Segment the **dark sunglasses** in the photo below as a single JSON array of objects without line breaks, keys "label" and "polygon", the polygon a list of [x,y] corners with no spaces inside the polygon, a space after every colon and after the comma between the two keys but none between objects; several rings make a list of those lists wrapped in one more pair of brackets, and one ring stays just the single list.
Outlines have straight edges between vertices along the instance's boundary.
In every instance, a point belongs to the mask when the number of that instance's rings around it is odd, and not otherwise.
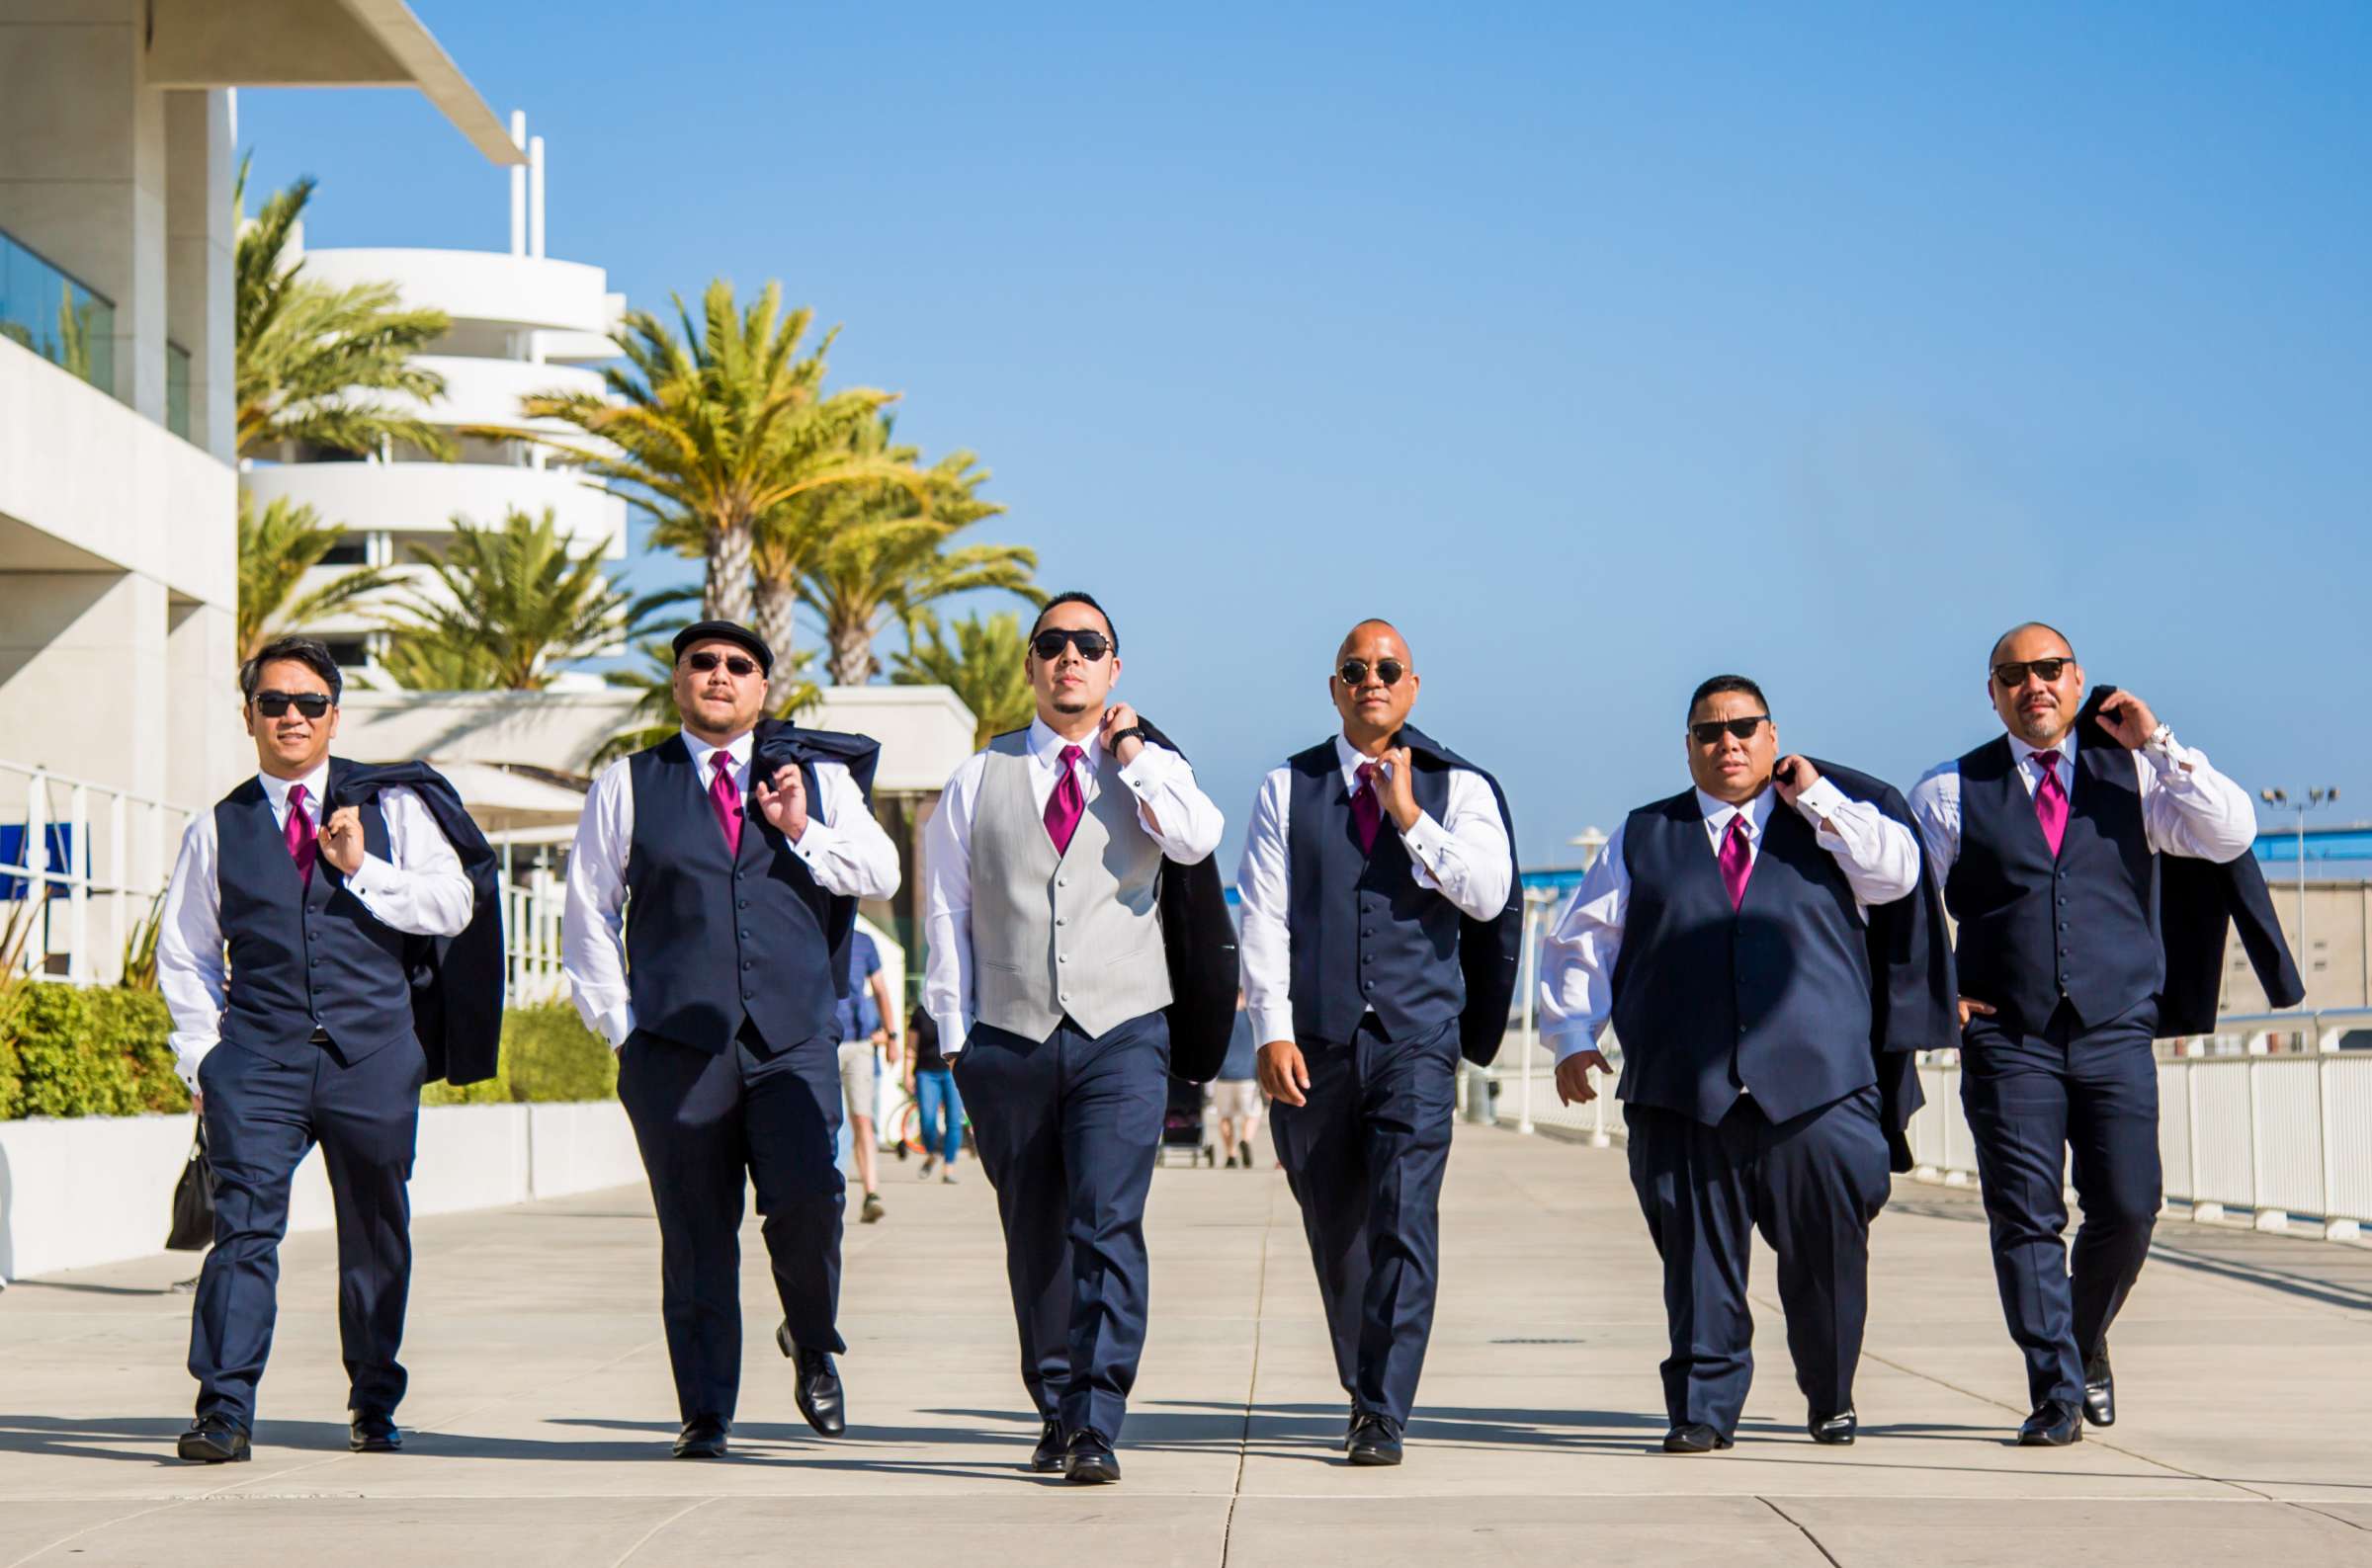
[{"label": "dark sunglasses", "polygon": [[1037,657],[1049,662],[1060,657],[1066,645],[1074,647],[1082,658],[1090,662],[1101,660],[1113,649],[1110,639],[1101,632],[1086,628],[1048,628],[1036,633],[1031,645]]},{"label": "dark sunglasses", "polygon": [[1707,747],[1718,745],[1725,733],[1741,741],[1749,741],[1769,718],[1767,714],[1724,720],[1693,722],[1687,727],[1696,745]]},{"label": "dark sunglasses", "polygon": [[[1371,667],[1368,661],[1353,658],[1344,660],[1335,673],[1346,687],[1356,688],[1365,684],[1369,678]],[[1395,686],[1407,671],[1398,660],[1387,658],[1376,661],[1372,667],[1374,678],[1387,688]]]},{"label": "dark sunglasses", "polygon": [[745,678],[757,673],[760,666],[752,659],[738,654],[728,655],[720,654],[713,650],[703,650],[686,655],[685,664],[697,673],[711,673],[720,664],[733,676]]},{"label": "dark sunglasses", "polygon": [[2025,661],[2004,662],[1993,667],[1992,676],[2004,690],[2014,690],[2024,685],[2030,672],[2046,684],[2056,683],[2067,666],[2075,662],[2072,657],[2054,657]]},{"label": "dark sunglasses", "polygon": [[319,719],[327,713],[332,705],[332,699],[325,694],[294,694],[275,691],[263,691],[255,694],[251,701],[256,712],[267,717],[284,716],[293,704],[302,716],[308,719]]}]

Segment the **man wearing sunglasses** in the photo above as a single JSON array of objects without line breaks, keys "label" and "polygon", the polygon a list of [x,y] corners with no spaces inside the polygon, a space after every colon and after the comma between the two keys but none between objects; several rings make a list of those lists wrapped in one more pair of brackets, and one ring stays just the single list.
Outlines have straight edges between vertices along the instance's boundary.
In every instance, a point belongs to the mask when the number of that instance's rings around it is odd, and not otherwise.
[{"label": "man wearing sunglasses", "polygon": [[201,1386],[195,1424],[179,1439],[179,1456],[207,1463],[249,1460],[256,1394],[276,1321],[277,1248],[286,1226],[293,1174],[311,1145],[321,1146],[338,1223],[340,1336],[350,1379],[351,1447],[385,1452],[402,1444],[392,1416],[407,1386],[398,1353],[410,1280],[408,1198],[421,1088],[431,1065],[415,1025],[407,938],[459,936],[470,922],[475,896],[459,856],[414,788],[388,786],[364,805],[322,810],[355,767],[327,753],[338,728],[341,673],[323,644],[286,637],[268,645],[241,670],[244,725],[257,746],[258,774],[190,824],[159,915],[158,979],[174,1018],[173,1047],[206,1128],[215,1183],[215,1238],[197,1286],[189,1363]]},{"label": "man wearing sunglasses", "polygon": [[773,654],[761,637],[734,622],[708,619],[678,632],[672,693],[683,723],[679,734],[607,768],[594,783],[569,858],[562,960],[579,1013],[620,1054],[619,1090],[649,1177],[661,1237],[663,1321],[682,1421],[676,1457],[722,1457],[735,1412],[742,1355],[738,1236],[746,1191],[753,1182],[783,1319],[776,1343],[795,1363],[795,1400],[810,1427],[827,1438],[845,1431],[845,1396],[833,1357],[846,1349],[836,1327],[845,1190],[835,1157],[842,1111],[838,1002],[846,990],[856,899],[887,897],[900,880],[895,848],[871,814],[864,791],[878,748],[865,738],[805,730],[762,717]]},{"label": "man wearing sunglasses", "polygon": [[1345,635],[1327,688],[1341,724],[1337,734],[1267,774],[1255,798],[1237,881],[1242,911],[1241,959],[1258,1049],[1257,1076],[1272,1100],[1272,1139],[1303,1215],[1341,1383],[1352,1404],[1344,1443],[1352,1465],[1397,1465],[1427,1347],[1438,1282],[1437,1206],[1451,1138],[1466,983],[1460,959],[1463,921],[1494,919],[1506,904],[1515,874],[1506,817],[1491,779],[1406,724],[1421,683],[1403,639],[1388,621],[1366,620]]},{"label": "man wearing sunglasses", "polygon": [[1122,667],[1110,619],[1089,595],[1068,592],[1051,599],[1033,627],[1024,662],[1038,711],[1028,728],[998,736],[956,770],[925,832],[928,952],[923,995],[970,1116],[981,1167],[997,1194],[1026,1388],[1043,1425],[1030,1467],[1085,1484],[1119,1480],[1117,1442],[1145,1335],[1148,1273],[1142,1221],[1165,1111],[1169,1040],[1162,1009],[1173,1001],[1157,896],[1164,860],[1197,866],[1214,852],[1225,824],[1180,755],[1146,740],[1131,707],[1110,700]]},{"label": "man wearing sunglasses", "polygon": [[[2228,862],[2248,852],[2255,820],[2246,792],[2180,744],[2141,697],[2118,691],[2100,705],[2099,728],[2114,745],[2076,740],[2085,676],[2064,635],[2037,621],[2004,632],[1988,657],[1988,696],[2005,733],[1926,775],[1910,793],[1930,865],[1956,920],[1963,1054],[1962,1092],[1976,1146],[2001,1300],[2011,1335],[2026,1359],[2032,1413],[2017,1435],[2022,1445],[2065,1445],[2116,1418],[2106,1334],[2143,1265],[2161,1197],[2154,1036],[2166,973],[2159,927],[2159,855]],[[2067,1221],[2062,1175],[2070,1153],[2083,1220],[2071,1252],[2061,1240]]]},{"label": "man wearing sunglasses", "polygon": [[1631,1178],[1662,1262],[1670,1353],[1660,1367],[1669,1420],[1664,1451],[1691,1455],[1731,1446],[1752,1370],[1746,1286],[1752,1235],[1759,1229],[1778,1256],[1778,1289],[1811,1437],[1824,1444],[1852,1444],[1858,1425],[1851,1398],[1866,1317],[1867,1230],[1890,1192],[1890,1157],[1873,1021],[1889,979],[1871,952],[1872,912],[1914,895],[1921,856],[1905,803],[1877,780],[1780,753],[1776,726],[1759,686],[1741,675],[1708,679],[1692,696],[1683,741],[1692,788],[1630,813],[1586,874],[1547,942],[1539,999],[1561,1099],[1569,1104],[1595,1098],[1588,1071],[1608,1066],[1595,1042],[1611,1022],[1620,1045]]}]

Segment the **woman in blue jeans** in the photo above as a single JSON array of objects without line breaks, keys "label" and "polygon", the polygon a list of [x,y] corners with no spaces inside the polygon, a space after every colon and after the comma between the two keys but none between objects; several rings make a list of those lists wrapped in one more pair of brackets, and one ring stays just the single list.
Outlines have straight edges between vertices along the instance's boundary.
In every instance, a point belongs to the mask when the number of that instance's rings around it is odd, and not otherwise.
[{"label": "woman in blue jeans", "polygon": [[920,1174],[926,1181],[937,1167],[945,1184],[957,1183],[956,1162],[962,1143],[964,1113],[949,1061],[940,1053],[936,1029],[928,1014],[917,1006],[910,1015],[907,1039],[906,1086],[918,1107],[918,1135],[925,1149]]}]

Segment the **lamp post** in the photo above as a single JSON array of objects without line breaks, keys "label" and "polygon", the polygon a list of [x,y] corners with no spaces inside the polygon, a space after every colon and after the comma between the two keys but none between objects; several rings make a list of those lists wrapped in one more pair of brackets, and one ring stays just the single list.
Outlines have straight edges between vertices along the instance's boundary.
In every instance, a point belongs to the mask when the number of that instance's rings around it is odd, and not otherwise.
[{"label": "lamp post", "polygon": [[2304,835],[2306,814],[2309,810],[2334,802],[2340,793],[2336,786],[2307,788],[2294,795],[2281,788],[2260,788],[2260,799],[2275,808],[2293,810],[2297,813],[2295,830],[2298,867],[2297,881],[2298,903],[2297,932],[2298,954],[2303,968],[2308,959],[2306,886],[2307,882]]}]

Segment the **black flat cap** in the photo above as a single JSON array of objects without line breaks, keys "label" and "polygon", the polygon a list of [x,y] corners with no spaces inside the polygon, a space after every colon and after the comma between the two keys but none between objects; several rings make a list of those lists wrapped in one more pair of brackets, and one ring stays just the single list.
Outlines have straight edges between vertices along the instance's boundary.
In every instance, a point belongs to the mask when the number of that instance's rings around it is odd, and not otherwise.
[{"label": "black flat cap", "polygon": [[680,661],[686,649],[703,640],[726,640],[747,650],[757,660],[762,673],[770,677],[774,661],[773,653],[764,640],[748,628],[730,620],[709,619],[693,623],[676,634],[672,643],[674,657]]}]

